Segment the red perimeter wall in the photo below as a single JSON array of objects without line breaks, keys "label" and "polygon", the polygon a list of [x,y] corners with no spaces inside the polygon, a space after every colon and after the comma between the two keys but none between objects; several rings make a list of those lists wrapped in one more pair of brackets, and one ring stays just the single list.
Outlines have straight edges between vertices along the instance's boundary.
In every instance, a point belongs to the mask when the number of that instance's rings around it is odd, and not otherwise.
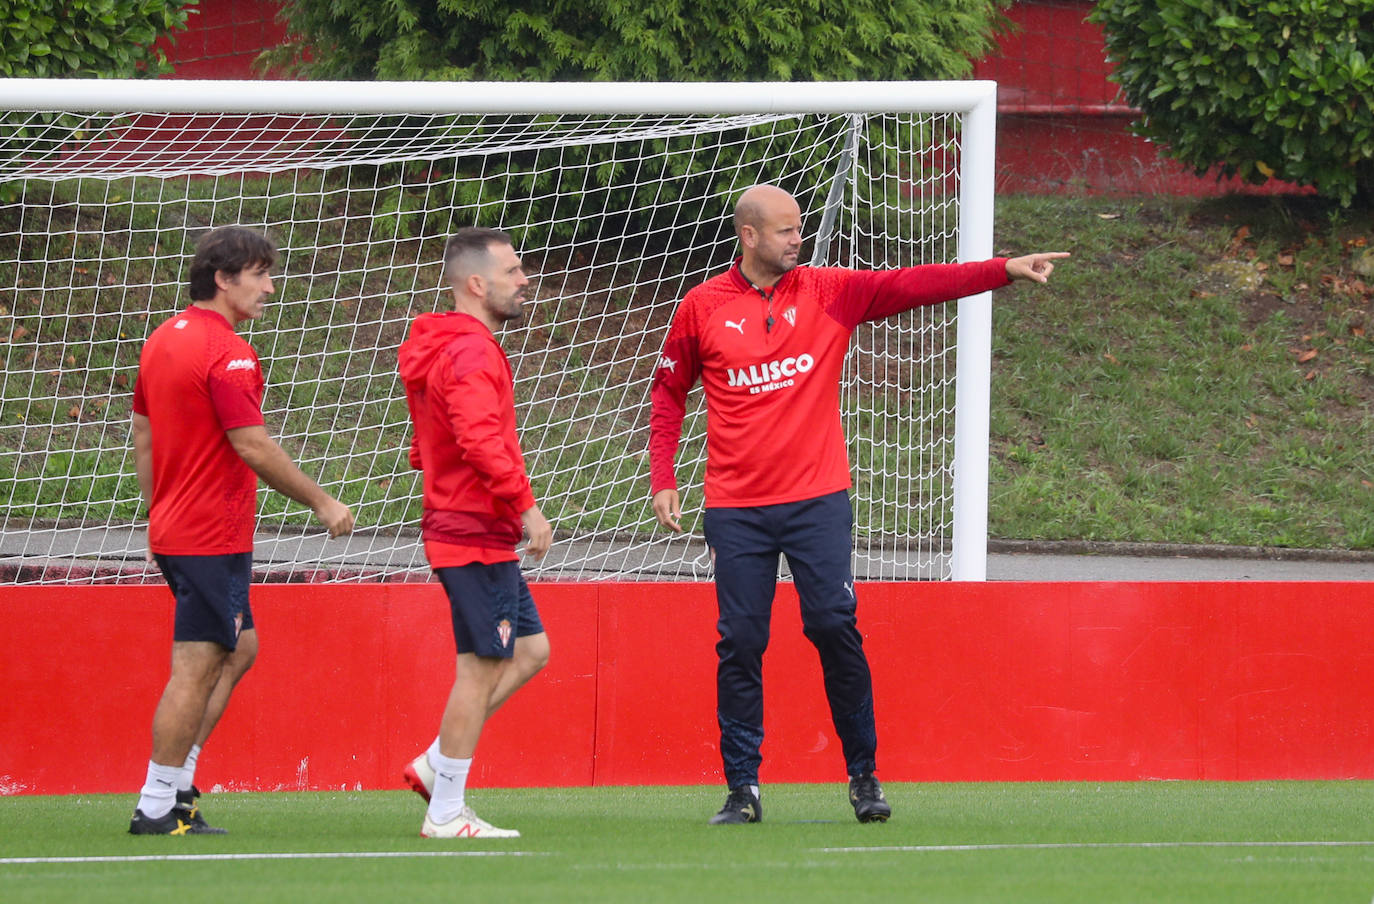
[{"label": "red perimeter wall", "polygon": [[[1050,780],[1374,778],[1374,583],[1017,583],[873,584],[860,587],[860,620],[874,669],[882,777],[889,780]],[[201,760],[198,783],[232,790],[396,788],[401,766],[432,739],[452,675],[452,649],[445,602],[437,585],[335,585],[255,585],[253,592],[262,653]],[[534,587],[554,648],[551,665],[491,721],[479,747],[474,784],[489,786],[685,784],[720,782],[714,723],[714,603],[710,584],[542,584]],[[172,600],[164,587],[0,587],[0,793],[134,792],[142,781],[150,746],[149,721],[168,669]],[[842,761],[825,709],[815,655],[800,633],[794,591],[783,584],[774,615],[774,640],[766,660],[765,782],[827,781],[842,778]]]}]

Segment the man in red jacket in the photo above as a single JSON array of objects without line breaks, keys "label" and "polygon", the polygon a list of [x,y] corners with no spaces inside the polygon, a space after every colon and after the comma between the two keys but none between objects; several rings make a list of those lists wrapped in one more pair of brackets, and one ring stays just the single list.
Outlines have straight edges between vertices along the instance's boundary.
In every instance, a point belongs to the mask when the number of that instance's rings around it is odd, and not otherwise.
[{"label": "man in red jacket", "polygon": [[660,524],[680,532],[680,501],[674,467],[689,390],[700,378],[707,402],[707,455],[704,529],[713,556],[718,606],[718,718],[728,797],[712,824],[758,822],[762,818],[758,781],[763,730],[762,657],[767,644],[779,554],[786,554],[799,594],[804,632],[819,652],[828,704],[849,772],[849,799],[860,822],[885,821],[892,811],[875,776],[876,735],[870,673],[857,625],[852,562],[851,480],[839,408],[839,380],[853,330],[862,322],[1004,286],[1016,278],[1045,283],[1060,252],[955,265],[929,265],[880,272],[798,266],[803,234],[799,205],[786,191],[771,185],[755,185],[740,195],[733,215],[743,254],[729,270],[688,291],[675,314],[653,381],[649,452],[654,512]]},{"label": "man in red jacket", "polygon": [[518,838],[519,831],[497,828],[478,818],[465,801],[465,789],[474,751],[486,719],[549,661],[550,645],[519,565],[516,546],[524,533],[527,553],[541,559],[552,543],[552,529],[535,502],[516,433],[512,370],[494,334],[502,324],[520,318],[528,280],[508,235],[492,229],[464,228],[451,237],[445,251],[445,274],[455,301],[455,311],[419,315],[398,355],[414,430],[409,462],[423,473],[422,537],[428,561],[448,595],[457,650],[456,674],[435,742],[404,769],[405,781],[429,803],[421,834],[432,838]]}]

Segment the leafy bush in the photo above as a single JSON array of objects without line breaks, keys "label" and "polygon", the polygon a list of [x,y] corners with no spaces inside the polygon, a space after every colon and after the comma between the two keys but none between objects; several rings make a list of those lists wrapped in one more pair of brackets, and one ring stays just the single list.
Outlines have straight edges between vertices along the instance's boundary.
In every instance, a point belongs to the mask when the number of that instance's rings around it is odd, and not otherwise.
[{"label": "leafy bush", "polygon": [[190,7],[199,0],[0,0],[0,77],[108,77],[121,78],[165,74],[171,70],[163,50],[155,45],[160,37],[185,28]]},{"label": "leafy bush", "polygon": [[847,0],[843,2],[751,0],[361,0],[344,4],[331,0],[285,0],[280,16],[294,34],[288,45],[267,57],[271,63],[322,78],[481,80],[624,80],[628,81],[809,80],[951,78],[967,75],[972,61],[990,49],[990,34],[1008,0]]},{"label": "leafy bush", "polygon": [[1089,19],[1105,27],[1107,51],[1127,100],[1144,113],[1135,125],[1137,133],[1166,145],[1164,152],[1203,173],[1218,163],[1223,173],[1258,183],[1271,176],[1311,187],[1348,205],[1353,199],[1374,200],[1374,70],[1368,55],[1374,47],[1374,5],[1367,0],[1100,0]]}]

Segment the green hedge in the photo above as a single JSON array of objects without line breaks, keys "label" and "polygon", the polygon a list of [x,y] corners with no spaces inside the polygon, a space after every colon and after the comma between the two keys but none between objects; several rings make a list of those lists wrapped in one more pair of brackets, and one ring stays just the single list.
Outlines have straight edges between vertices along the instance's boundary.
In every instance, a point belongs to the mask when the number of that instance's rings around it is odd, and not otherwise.
[{"label": "green hedge", "polygon": [[1203,173],[1218,163],[1224,173],[1257,183],[1271,176],[1310,187],[1348,206],[1354,199],[1374,200],[1374,69],[1374,4],[1367,0],[1148,0],[1100,0],[1089,19],[1104,27],[1109,56],[1127,100],[1142,111],[1136,132],[1165,145],[1165,153]]},{"label": "green hedge", "polygon": [[199,0],[0,0],[0,77],[100,77],[123,78],[164,74],[171,70],[164,52],[154,44],[160,37],[186,28],[189,9]]},{"label": "green hedge", "polygon": [[322,78],[481,80],[592,80],[669,81],[953,78],[967,75],[974,60],[991,49],[990,34],[1008,0],[789,0],[356,0],[285,0],[281,16],[293,33],[291,44],[269,57],[272,63]]}]

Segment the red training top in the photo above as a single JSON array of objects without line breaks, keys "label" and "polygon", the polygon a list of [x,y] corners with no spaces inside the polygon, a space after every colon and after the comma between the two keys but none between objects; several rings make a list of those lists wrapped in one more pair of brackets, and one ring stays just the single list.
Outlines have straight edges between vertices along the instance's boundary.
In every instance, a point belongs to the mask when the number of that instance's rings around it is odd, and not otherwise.
[{"label": "red training top", "polygon": [[966,264],[934,264],[878,272],[799,266],[786,273],[771,290],[755,288],[741,272],[738,264],[690,290],[676,310],[652,384],[650,427],[651,493],[677,488],[675,466],[689,389],[701,378],[707,406],[706,507],[751,507],[810,499],[852,486],[840,415],[839,381],[850,338],[857,325],[917,307],[972,295],[1007,285],[1006,258]]},{"label": "red training top", "polygon": [[461,312],[425,313],[415,318],[409,338],[399,347],[398,362],[414,427],[410,453],[411,466],[423,472],[422,534],[431,568],[478,563],[517,560],[515,549],[524,531],[519,514],[536,505],[516,433],[512,370],[505,354],[491,331],[475,317]]},{"label": "red training top", "polygon": [[149,548],[155,553],[167,555],[217,555],[252,551],[258,478],[232,447],[225,432],[233,428],[264,425],[261,409],[264,382],[256,353],[221,314],[193,305],[157,327],[143,345],[132,410],[151,419],[153,491],[149,517]]}]

